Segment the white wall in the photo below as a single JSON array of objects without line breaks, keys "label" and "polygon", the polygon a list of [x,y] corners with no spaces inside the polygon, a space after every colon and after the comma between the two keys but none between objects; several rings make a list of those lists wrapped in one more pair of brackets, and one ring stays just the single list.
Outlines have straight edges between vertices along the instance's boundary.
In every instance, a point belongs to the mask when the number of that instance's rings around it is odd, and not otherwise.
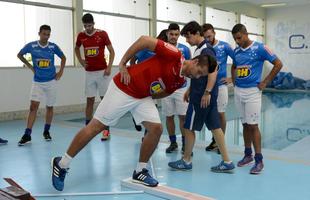
[{"label": "white wall", "polygon": [[[29,109],[29,96],[31,87],[32,79],[32,75],[31,71],[27,68],[0,68],[0,89],[1,93],[0,102],[0,113],[5,112],[11,112],[25,110]],[[62,79],[58,82],[57,91],[57,102],[56,106],[62,106],[83,104],[86,100],[84,96],[84,76],[85,78],[84,70],[80,67],[69,67],[65,69]],[[113,68],[113,74],[119,69]],[[40,106],[44,108],[44,104]]]},{"label": "white wall", "polygon": [[[301,6],[297,6],[284,8],[276,8],[267,10],[266,19],[266,39],[268,45],[279,57],[282,61],[284,65],[283,71],[292,72],[294,76],[300,77],[304,79],[310,79],[310,58],[309,60],[310,52],[310,9],[310,5],[305,5]],[[289,43],[291,35],[301,35],[291,38],[291,49]]]}]

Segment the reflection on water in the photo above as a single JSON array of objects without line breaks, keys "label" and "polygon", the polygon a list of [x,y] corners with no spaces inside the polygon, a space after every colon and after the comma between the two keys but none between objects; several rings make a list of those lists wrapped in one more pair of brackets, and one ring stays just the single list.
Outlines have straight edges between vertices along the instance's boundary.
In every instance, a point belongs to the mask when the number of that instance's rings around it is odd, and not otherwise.
[{"label": "reflection on water", "polygon": [[[267,92],[263,94],[262,110],[260,128],[262,136],[262,144],[263,148],[270,149],[280,150],[302,139],[310,134],[310,116],[309,112],[310,104],[310,99],[309,94],[297,93],[275,93]],[[233,96],[230,96],[229,103],[226,114],[227,117],[226,140],[228,144],[243,145],[242,129],[242,125],[239,119],[238,113],[234,105]],[[211,140],[211,134],[208,130],[200,134],[198,138],[201,140]]]}]

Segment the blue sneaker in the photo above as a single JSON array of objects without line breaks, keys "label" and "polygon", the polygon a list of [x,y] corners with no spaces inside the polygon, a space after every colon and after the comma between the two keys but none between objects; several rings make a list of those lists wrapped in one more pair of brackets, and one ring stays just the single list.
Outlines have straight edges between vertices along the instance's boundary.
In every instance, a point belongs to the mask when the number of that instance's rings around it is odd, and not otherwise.
[{"label": "blue sneaker", "polygon": [[158,181],[156,180],[149,174],[147,169],[143,168],[142,171],[137,173],[135,170],[133,173],[133,177],[132,175],[133,182],[138,183],[151,187],[156,187],[158,185]]},{"label": "blue sneaker", "polygon": [[232,173],[234,168],[235,168],[235,167],[232,161],[230,164],[228,164],[223,161],[221,161],[219,165],[211,167],[211,171],[213,172],[220,173]]},{"label": "blue sneaker", "polygon": [[0,145],[5,144],[9,143],[8,142],[8,140],[3,140],[5,139],[0,138]]},{"label": "blue sneaker", "polygon": [[61,159],[61,157],[56,157],[52,158],[52,182],[55,189],[59,191],[62,191],[64,187],[64,181],[67,171],[67,169],[60,168],[58,164]]},{"label": "blue sneaker", "polygon": [[168,165],[170,167],[177,170],[191,170],[192,168],[192,163],[188,164],[182,159],[172,162],[169,162]]}]

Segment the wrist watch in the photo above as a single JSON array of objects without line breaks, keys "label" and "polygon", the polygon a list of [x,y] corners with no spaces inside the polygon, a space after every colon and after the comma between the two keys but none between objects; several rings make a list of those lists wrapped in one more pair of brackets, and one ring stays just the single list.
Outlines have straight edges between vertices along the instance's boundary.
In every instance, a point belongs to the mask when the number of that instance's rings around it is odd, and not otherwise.
[{"label": "wrist watch", "polygon": [[204,91],[204,94],[210,94],[211,92],[211,90],[207,89]]}]

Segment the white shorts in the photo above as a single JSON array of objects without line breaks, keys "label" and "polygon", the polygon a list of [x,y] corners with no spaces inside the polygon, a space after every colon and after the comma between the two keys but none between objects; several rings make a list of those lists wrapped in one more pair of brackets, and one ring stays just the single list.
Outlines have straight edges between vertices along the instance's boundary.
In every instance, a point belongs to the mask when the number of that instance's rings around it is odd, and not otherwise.
[{"label": "white shorts", "polygon": [[109,83],[111,80],[111,76],[104,76],[104,70],[99,70],[101,71],[86,71],[85,78],[85,96],[88,97],[96,97],[98,93],[99,95],[100,96],[104,96],[107,90]]},{"label": "white shorts", "polygon": [[250,124],[258,124],[260,120],[261,111],[262,93],[257,87],[247,88],[243,88],[235,87],[234,90],[234,94],[235,104],[238,111],[240,112],[242,125],[243,124],[245,123]]},{"label": "white shorts", "polygon": [[223,85],[219,86],[217,102],[218,112],[223,113],[225,112],[227,107],[228,101],[228,89],[227,85]]},{"label": "white shorts", "polygon": [[164,116],[182,115],[186,115],[187,107],[188,107],[188,103],[183,101],[183,97],[185,92],[186,92],[187,88],[183,88],[176,90],[174,93],[169,96],[162,99],[162,112]]},{"label": "white shorts", "polygon": [[161,123],[158,111],[151,97],[148,97],[140,99],[135,98],[128,95],[119,89],[115,84],[113,80],[109,84],[106,94],[103,99],[100,103],[93,117],[98,120],[105,125],[112,126],[116,125],[120,118],[124,115],[129,111],[134,118],[137,124],[140,124],[145,121],[150,122],[157,123]]},{"label": "white shorts", "polygon": [[51,107],[52,107],[55,105],[56,101],[56,80],[50,80],[52,81],[44,82],[37,82],[33,81],[30,96],[30,100],[32,101],[41,102],[44,98],[46,101],[46,106]]}]

